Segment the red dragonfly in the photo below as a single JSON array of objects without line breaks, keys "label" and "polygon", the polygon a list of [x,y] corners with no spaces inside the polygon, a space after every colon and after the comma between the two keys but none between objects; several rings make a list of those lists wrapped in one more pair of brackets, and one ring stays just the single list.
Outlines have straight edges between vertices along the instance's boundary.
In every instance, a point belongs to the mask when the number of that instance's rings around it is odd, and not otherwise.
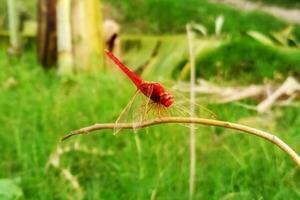
[{"label": "red dragonfly", "polygon": [[[139,122],[145,120],[147,114],[152,110],[156,110],[156,116],[160,117],[164,115],[162,111],[170,111],[170,107],[174,106],[175,101],[174,97],[171,93],[167,92],[165,88],[161,83],[155,82],[145,81],[138,75],[132,71],[126,66],[116,57],[114,56],[112,52],[105,50],[107,55],[120,69],[132,82],[136,86],[137,90],[134,96],[122,112],[116,122],[117,123],[121,121],[124,116],[128,111],[132,105],[133,102],[138,93],[142,92],[146,99],[145,104],[141,106],[144,111],[134,111],[139,113],[140,117]],[[180,108],[176,105],[177,112],[181,113],[181,116],[186,115],[191,116],[184,109]],[[115,130],[115,133],[119,131]]]}]

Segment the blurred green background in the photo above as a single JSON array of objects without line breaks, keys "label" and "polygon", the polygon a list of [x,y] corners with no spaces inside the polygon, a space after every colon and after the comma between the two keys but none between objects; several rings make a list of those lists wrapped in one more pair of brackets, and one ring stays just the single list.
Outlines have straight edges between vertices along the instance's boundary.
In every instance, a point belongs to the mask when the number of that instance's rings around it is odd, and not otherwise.
[{"label": "blurred green background", "polygon": [[[140,131],[137,136],[128,130],[117,136],[113,136],[112,131],[107,130],[86,136],[79,136],[61,144],[60,137],[73,130],[99,122],[114,122],[133,94],[134,89],[130,82],[115,75],[111,69],[92,74],[78,74],[70,76],[58,76],[55,69],[44,70],[37,60],[34,39],[27,42],[21,56],[17,59],[11,57],[7,52],[8,37],[2,34],[0,41],[0,198],[9,199],[189,199],[189,129],[178,125],[161,125]],[[158,61],[154,61],[144,75],[152,79],[177,81],[188,59],[186,46],[185,25],[191,22],[204,26],[207,30],[207,36],[197,35],[197,42],[209,41],[208,45],[217,45],[206,52],[197,54],[197,77],[222,85],[239,86],[253,84],[262,84],[271,80],[281,83],[290,75],[299,78],[300,72],[300,26],[259,11],[243,11],[224,4],[212,3],[206,0],[124,0],[120,1],[102,0],[103,17],[115,19],[121,25],[121,39],[124,60],[132,68],[139,66],[149,55],[155,41],[160,41],[162,48]],[[300,170],[287,155],[273,145],[258,138],[242,134],[226,129],[200,126],[197,130],[197,158],[195,199],[300,199]],[[218,119],[241,123],[271,132],[280,137],[296,151],[300,152],[299,116],[300,102],[296,99],[293,106],[276,107],[266,114],[259,114],[235,103],[219,104],[204,101],[200,102],[218,115]],[[21,9],[28,14],[31,20],[37,20],[37,1],[28,0],[20,3]],[[284,8],[299,8],[298,0],[280,1],[259,1]],[[3,31],[7,30],[7,14],[6,1],[0,0],[0,24]],[[271,34],[279,33],[292,26],[292,31],[285,37],[288,43],[281,43]],[[225,17],[221,36],[214,35],[217,16]],[[273,43],[268,45],[262,40],[249,35],[249,30],[268,37]],[[255,105],[260,103],[254,100],[244,100],[240,103]],[[55,167],[48,162],[59,162],[59,167]],[[183,76],[183,80],[188,81],[188,76]]]}]

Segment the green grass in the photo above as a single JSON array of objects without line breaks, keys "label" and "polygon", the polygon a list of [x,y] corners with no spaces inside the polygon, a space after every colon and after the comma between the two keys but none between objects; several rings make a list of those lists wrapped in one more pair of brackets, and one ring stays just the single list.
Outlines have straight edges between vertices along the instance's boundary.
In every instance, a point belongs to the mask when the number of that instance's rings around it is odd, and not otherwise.
[{"label": "green grass", "polygon": [[199,59],[197,63],[199,67],[198,71],[198,75],[205,78],[224,79],[228,81],[234,80],[245,84],[254,83],[252,82],[260,83],[267,79],[275,79],[279,75],[284,78],[289,75],[292,75],[296,77],[300,77],[300,64],[299,51],[291,52],[285,52],[275,48],[267,47],[246,36],[241,36],[235,38],[229,43],[216,50],[205,57],[201,59]]},{"label": "green grass", "polygon": [[[0,153],[0,178],[21,178],[20,186],[24,193],[24,199],[77,199],[78,195],[62,177],[59,170],[51,168],[46,170],[47,161],[57,145],[67,146],[76,141],[91,148],[96,148],[101,155],[93,155],[76,151],[66,154],[62,158],[62,166],[70,169],[73,174],[77,176],[80,184],[85,194],[83,199],[149,199],[154,189],[158,199],[187,199],[188,195],[189,161],[188,136],[188,129],[184,127],[175,125],[163,125],[148,129],[148,133],[142,130],[138,136],[140,138],[142,153],[138,154],[133,132],[126,131],[121,135],[114,137],[111,131],[103,131],[96,134],[74,138],[64,143],[59,142],[63,134],[75,129],[98,122],[113,122],[133,93],[134,89],[127,80],[115,77],[111,71],[91,76],[83,75],[70,78],[59,78],[53,71],[44,71],[35,63],[35,56],[31,53],[26,53],[19,62],[9,63],[5,53],[1,52],[0,57],[1,70],[0,79],[1,86],[10,76],[17,80],[17,85],[8,89],[0,89]],[[234,199],[296,199],[300,197],[299,171],[289,157],[272,145],[253,136],[245,136],[234,131],[217,128],[200,127],[197,131],[197,170],[195,199],[219,199],[223,198]],[[298,152],[300,152],[298,127],[300,126],[299,107],[278,109],[272,114],[273,120],[261,119],[264,123],[255,123],[256,114],[235,105],[228,105],[209,106],[220,118],[235,122],[241,121],[272,132],[282,138]]]}]

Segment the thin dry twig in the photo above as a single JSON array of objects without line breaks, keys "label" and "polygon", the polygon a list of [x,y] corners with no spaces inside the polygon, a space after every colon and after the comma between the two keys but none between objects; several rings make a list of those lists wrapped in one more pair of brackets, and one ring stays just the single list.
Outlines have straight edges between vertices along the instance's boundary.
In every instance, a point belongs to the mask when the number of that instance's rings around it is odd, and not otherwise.
[{"label": "thin dry twig", "polygon": [[114,129],[117,125],[117,128],[130,129],[139,128],[143,128],[156,125],[163,124],[173,123],[177,124],[181,123],[185,124],[188,123],[205,125],[210,126],[214,126],[227,128],[237,130],[253,135],[257,136],[266,140],[276,145],[291,157],[296,164],[300,167],[300,158],[298,154],[290,147],[278,137],[270,133],[260,130],[247,126],[239,124],[223,121],[210,119],[200,118],[196,118],[174,117],[166,117],[162,118],[158,118],[140,123],[121,123],[116,125],[115,123],[107,123],[97,124],[79,129],[74,131],[69,134],[64,136],[61,141],[63,141],[73,136],[83,134],[87,134],[94,131],[98,130],[107,129]]},{"label": "thin dry twig", "polygon": [[[186,24],[186,29],[188,41],[189,55],[190,61],[190,107],[191,117],[195,117],[195,85],[196,75],[195,62],[195,58],[193,44],[193,37],[192,28],[190,24]],[[190,167],[189,188],[189,199],[193,199],[195,189],[195,185],[196,165],[196,136],[194,124],[191,124],[190,129]]]}]

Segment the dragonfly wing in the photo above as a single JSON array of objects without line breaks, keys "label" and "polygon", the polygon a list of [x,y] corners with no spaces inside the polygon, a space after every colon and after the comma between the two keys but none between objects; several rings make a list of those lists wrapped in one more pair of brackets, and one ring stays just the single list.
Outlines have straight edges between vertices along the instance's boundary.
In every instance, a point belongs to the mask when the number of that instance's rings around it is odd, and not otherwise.
[{"label": "dragonfly wing", "polygon": [[[175,107],[185,112],[187,116],[192,116],[205,118],[209,118],[216,119],[217,117],[217,115],[212,111],[201,104],[196,100],[195,102],[190,102],[190,99],[183,95],[182,94],[180,95],[177,94],[178,98],[177,102],[175,103]],[[191,110],[191,105],[193,105],[193,113]]]},{"label": "dragonfly wing", "polygon": [[[215,113],[211,111],[207,108],[206,107],[201,105],[196,102],[193,102],[193,104],[194,112],[191,111],[191,103],[189,98],[183,94],[182,94],[177,91],[175,91],[169,90],[172,95],[173,95],[175,100],[172,106],[168,108],[163,107],[163,112],[168,115],[166,116],[179,117],[187,117],[185,118],[195,117],[210,118],[215,119],[216,117]],[[179,124],[185,127],[190,128],[191,124]]]},{"label": "dragonfly wing", "polygon": [[114,133],[115,134],[119,133],[120,132],[122,128],[117,125],[123,123],[127,122],[128,118],[130,118],[129,116],[131,111],[130,111],[135,100],[138,95],[139,95],[140,91],[138,90],[137,89],[133,96],[122,111],[115,122]]},{"label": "dragonfly wing", "polygon": [[191,117],[193,114],[196,118],[197,116],[199,117],[216,119],[218,117],[217,116],[214,112],[207,108],[201,103],[198,102],[200,101],[196,99],[196,101],[192,103],[192,104],[194,108],[194,112],[191,112],[191,103],[189,95],[189,93],[182,93],[184,92],[177,90],[179,89],[173,89],[177,87],[172,87],[174,88],[170,89],[170,93],[172,93],[175,99],[173,112],[175,112],[176,116]]},{"label": "dragonfly wing", "polygon": [[137,132],[144,121],[149,120],[151,117],[151,115],[150,115],[154,107],[154,103],[155,104],[149,97],[152,93],[153,92],[153,88],[151,85],[147,92],[147,95],[142,95],[138,98],[141,98],[140,104],[138,105],[137,112],[135,112],[134,119],[135,122],[133,128],[134,131]]},{"label": "dragonfly wing", "polygon": [[[125,123],[132,123],[134,132],[138,131],[142,122],[149,119],[148,117],[149,111],[152,107],[152,100],[144,95],[145,94],[142,94],[140,90],[137,90],[131,99],[121,113],[117,119],[115,123],[114,134],[116,134],[122,130],[122,128],[118,126],[118,124]],[[152,93],[152,89],[148,89],[150,90],[148,91]]]}]

